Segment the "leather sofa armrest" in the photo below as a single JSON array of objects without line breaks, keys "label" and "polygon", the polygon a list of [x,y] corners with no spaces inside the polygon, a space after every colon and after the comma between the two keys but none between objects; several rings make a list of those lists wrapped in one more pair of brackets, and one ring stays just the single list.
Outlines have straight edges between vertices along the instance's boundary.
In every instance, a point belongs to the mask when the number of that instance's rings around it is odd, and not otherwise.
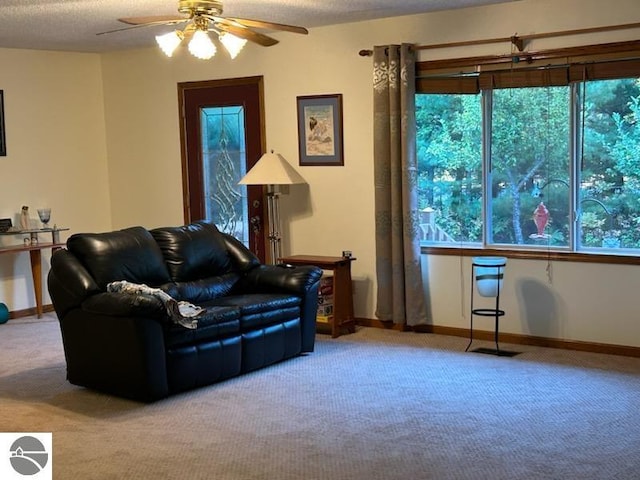
[{"label": "leather sofa armrest", "polygon": [[322,270],[315,266],[260,265],[247,272],[237,286],[242,293],[286,293],[299,296],[301,300],[301,352],[312,352],[314,348],[316,328],[316,318],[319,282],[322,275]]},{"label": "leather sofa armrest", "polygon": [[73,308],[79,307],[86,298],[100,291],[99,287],[93,278],[77,258],[71,253],[65,249],[61,249],[54,252],[51,259],[51,268],[47,278],[47,282],[50,295],[56,311],[60,318]]},{"label": "leather sofa armrest", "polygon": [[169,392],[166,367],[166,351],[163,325],[155,319],[144,317],[115,316],[89,313],[81,308],[73,308],[60,322],[67,367],[67,379],[74,384],[145,402],[153,401],[167,396]]},{"label": "leather sofa armrest", "polygon": [[84,301],[81,306],[83,311],[93,314],[107,315],[110,316],[143,317],[159,319],[167,319],[166,309],[158,298],[148,295],[134,295],[121,293],[103,292],[91,296]]},{"label": "leather sofa armrest", "polygon": [[314,266],[295,266],[295,267],[283,265],[261,265],[247,272],[240,282],[238,286],[242,291],[260,293],[289,293],[303,296],[312,288],[317,285],[322,275],[322,270]]}]

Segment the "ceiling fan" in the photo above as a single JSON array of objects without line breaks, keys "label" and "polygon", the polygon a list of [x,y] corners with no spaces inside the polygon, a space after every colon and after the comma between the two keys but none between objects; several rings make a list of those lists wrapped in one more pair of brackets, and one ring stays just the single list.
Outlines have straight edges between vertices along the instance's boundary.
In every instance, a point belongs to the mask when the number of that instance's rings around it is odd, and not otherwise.
[{"label": "ceiling fan", "polygon": [[186,24],[182,30],[176,30],[167,34],[156,36],[159,46],[170,57],[183,39],[190,37],[189,50],[194,56],[204,59],[210,58],[215,54],[216,48],[208,35],[211,31],[216,33],[220,41],[234,59],[248,40],[263,46],[273,46],[279,41],[255,29],[284,31],[302,34],[308,34],[308,30],[302,27],[251,19],[223,17],[223,6],[222,1],[212,0],[178,0],[178,10],[181,16],[164,15],[121,18],[117,20],[132,26],[99,33],[98,35],[105,34],[142,27]]}]

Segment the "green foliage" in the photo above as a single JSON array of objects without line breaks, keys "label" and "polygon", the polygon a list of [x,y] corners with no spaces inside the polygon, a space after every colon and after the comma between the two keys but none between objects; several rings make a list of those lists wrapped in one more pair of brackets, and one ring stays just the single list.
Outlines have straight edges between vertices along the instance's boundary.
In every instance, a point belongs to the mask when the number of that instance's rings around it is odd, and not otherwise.
[{"label": "green foliage", "polygon": [[[585,124],[574,141],[581,158],[579,184],[579,238],[581,246],[597,248],[640,248],[640,82],[637,78],[588,82],[586,86],[506,89],[485,93],[492,108],[492,131],[490,137],[491,174],[490,178],[491,242],[503,244],[539,244],[540,240],[530,238],[537,231],[532,217],[538,202],[543,201],[550,212],[544,244],[569,246],[571,216],[570,102],[572,87],[578,92],[581,106],[575,120],[577,125]],[[480,95],[420,95],[416,96],[419,208],[431,207],[437,211],[436,224],[459,242],[482,242],[482,100]]]},{"label": "green foliage", "polygon": [[[569,183],[569,140],[568,131],[569,91],[567,87],[538,88],[517,88],[494,91],[493,96],[491,154],[493,184],[499,187],[492,191],[493,221],[493,241],[497,243],[522,244],[529,243],[529,235],[537,230],[531,216],[537,202],[532,206],[528,200],[535,181],[546,187],[541,195],[546,195],[545,202],[550,213],[549,229],[554,225],[562,231],[560,220],[567,218],[569,209],[569,190],[554,190],[553,198],[548,194],[552,189],[551,179]],[[494,225],[505,223],[504,217],[511,220],[497,232]],[[504,211],[504,202],[511,208],[509,212]],[[507,194],[507,199],[495,199]]]},{"label": "green foliage", "polygon": [[[581,184],[581,197],[584,201],[581,218],[581,241],[584,246],[597,247],[617,245],[623,248],[640,248],[640,232],[638,228],[638,219],[640,215],[640,127],[640,82],[636,78],[589,82],[585,90],[585,108],[584,157]],[[592,201],[590,199],[600,200],[602,205]]]},{"label": "green foliage", "polygon": [[429,206],[437,211],[436,224],[459,242],[477,242],[482,240],[481,163],[481,135],[482,131],[480,95],[416,95],[417,149],[419,171],[418,186],[419,208],[424,208]]}]

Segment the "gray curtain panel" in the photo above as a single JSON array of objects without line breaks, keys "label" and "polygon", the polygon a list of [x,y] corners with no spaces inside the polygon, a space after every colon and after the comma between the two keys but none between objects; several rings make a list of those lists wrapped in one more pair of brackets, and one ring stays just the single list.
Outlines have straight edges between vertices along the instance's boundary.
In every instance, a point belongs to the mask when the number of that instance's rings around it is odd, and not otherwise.
[{"label": "gray curtain panel", "polygon": [[428,323],[420,260],[419,233],[419,217],[416,188],[417,178],[417,163],[415,149],[415,54],[410,44],[374,47],[374,160],[375,194],[377,299],[376,316],[381,320],[411,326]]}]

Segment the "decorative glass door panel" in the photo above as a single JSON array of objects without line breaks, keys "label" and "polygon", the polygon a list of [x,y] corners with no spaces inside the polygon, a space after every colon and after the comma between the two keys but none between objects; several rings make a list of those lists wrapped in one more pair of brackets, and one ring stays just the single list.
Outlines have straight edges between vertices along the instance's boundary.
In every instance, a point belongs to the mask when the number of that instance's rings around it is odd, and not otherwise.
[{"label": "decorative glass door panel", "polygon": [[201,109],[201,139],[204,180],[205,218],[216,225],[219,230],[232,235],[242,241],[248,248],[250,233],[246,186],[237,184],[246,172],[246,154],[244,120],[244,106],[229,106],[227,107],[206,107]]}]

